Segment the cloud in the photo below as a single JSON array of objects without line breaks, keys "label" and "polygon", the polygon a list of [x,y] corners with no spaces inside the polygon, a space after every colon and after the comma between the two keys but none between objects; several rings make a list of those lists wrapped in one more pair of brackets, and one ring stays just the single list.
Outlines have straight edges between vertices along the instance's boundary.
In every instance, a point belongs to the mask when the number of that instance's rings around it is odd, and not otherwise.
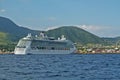
[{"label": "cloud", "polygon": [[48,17],[48,19],[46,20],[51,21],[56,21],[57,20],[56,17]]},{"label": "cloud", "polygon": [[58,28],[62,26],[75,26],[79,28],[81,28],[88,31],[99,31],[109,28],[107,27],[99,26],[87,25],[63,25],[59,26],[55,26],[49,27],[45,30],[49,30]]},{"label": "cloud", "polygon": [[78,27],[88,31],[99,31],[109,28],[105,26],[100,26],[88,25],[75,25]]},{"label": "cloud", "polygon": [[44,30],[46,31],[51,30],[61,27],[59,26],[51,26],[53,27],[49,27]]},{"label": "cloud", "polygon": [[1,14],[2,13],[6,11],[5,9],[0,9]]},{"label": "cloud", "polygon": [[115,29],[111,28],[113,27],[104,26],[100,26],[90,25],[62,25],[58,26],[55,26],[49,27],[46,29],[44,30],[46,31],[58,28],[62,26],[75,26],[79,28],[81,28],[89,32],[101,37],[107,36],[108,37],[112,36],[114,34],[110,31]]},{"label": "cloud", "polygon": [[[74,26],[72,25],[59,25],[55,26],[52,26],[45,29],[45,31],[51,30],[64,26]],[[77,27],[77,26],[76,25],[76,27]]]},{"label": "cloud", "polygon": [[81,28],[89,32],[101,37],[115,37],[120,35],[119,30],[119,28],[116,28],[112,26],[102,26],[88,25],[78,25],[77,27]]},{"label": "cloud", "polygon": [[18,0],[20,1],[24,1],[22,2],[27,1],[32,1],[30,0]]}]

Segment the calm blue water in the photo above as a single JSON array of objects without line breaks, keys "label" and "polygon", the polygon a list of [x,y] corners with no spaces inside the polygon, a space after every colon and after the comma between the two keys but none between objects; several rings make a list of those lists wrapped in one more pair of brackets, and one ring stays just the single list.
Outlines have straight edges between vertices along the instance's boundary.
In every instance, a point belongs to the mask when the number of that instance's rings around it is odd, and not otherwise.
[{"label": "calm blue water", "polygon": [[72,54],[68,55],[0,55],[0,80],[120,80],[120,54],[81,54],[79,55],[75,54]]}]

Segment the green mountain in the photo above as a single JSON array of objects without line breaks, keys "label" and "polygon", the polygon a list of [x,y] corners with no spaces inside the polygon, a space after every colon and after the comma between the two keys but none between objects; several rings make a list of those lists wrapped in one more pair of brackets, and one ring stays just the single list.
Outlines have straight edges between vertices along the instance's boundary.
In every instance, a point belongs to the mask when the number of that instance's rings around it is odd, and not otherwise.
[{"label": "green mountain", "polygon": [[26,28],[16,25],[14,22],[9,19],[4,17],[0,17],[0,32],[2,32],[7,33],[9,37],[8,38],[9,40],[16,41],[23,37],[29,33],[35,34],[39,32],[40,31],[37,31]]},{"label": "green mountain", "polygon": [[[62,35],[65,35],[66,38],[74,42],[84,44],[92,43],[97,44],[101,44],[106,40],[108,43],[110,39],[111,40],[112,39],[105,38],[101,38],[84,30],[80,28],[73,26],[63,26],[55,29],[54,29],[46,31],[44,31],[48,36],[55,37],[56,39]],[[32,30],[27,28],[16,25],[14,22],[9,19],[4,17],[0,17],[0,33],[1,31],[0,36],[1,36],[0,38],[0,42],[3,43],[7,43],[16,41],[16,42],[21,38],[27,35],[28,33],[32,33],[33,35],[38,34],[42,31],[40,31]],[[114,40],[113,38],[112,40]],[[2,42],[3,41],[5,42]]]},{"label": "green mountain", "polygon": [[10,41],[7,39],[8,35],[9,34],[2,32],[0,32],[0,45],[5,45]]},{"label": "green mountain", "polygon": [[49,36],[54,36],[56,38],[60,37],[61,35],[65,35],[66,38],[74,42],[78,42],[83,44],[92,43],[97,43],[98,44],[104,42],[102,41],[104,40],[99,37],[84,30],[80,28],[73,26],[65,26],[51,30],[49,30],[45,33]]}]

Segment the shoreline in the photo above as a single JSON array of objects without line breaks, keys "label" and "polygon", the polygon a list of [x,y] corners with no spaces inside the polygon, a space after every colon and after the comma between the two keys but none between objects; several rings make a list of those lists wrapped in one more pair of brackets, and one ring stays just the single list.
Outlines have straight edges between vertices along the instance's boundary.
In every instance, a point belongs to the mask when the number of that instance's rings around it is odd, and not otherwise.
[{"label": "shoreline", "polygon": [[[120,53],[115,52],[117,53],[109,53],[111,52],[107,53],[99,53],[101,52],[97,53],[89,53],[91,52],[85,53],[76,52],[72,54],[120,54]],[[14,54],[14,52],[0,52],[0,56],[2,54]]]},{"label": "shoreline", "polygon": [[0,54],[14,54],[14,52],[0,52]]}]

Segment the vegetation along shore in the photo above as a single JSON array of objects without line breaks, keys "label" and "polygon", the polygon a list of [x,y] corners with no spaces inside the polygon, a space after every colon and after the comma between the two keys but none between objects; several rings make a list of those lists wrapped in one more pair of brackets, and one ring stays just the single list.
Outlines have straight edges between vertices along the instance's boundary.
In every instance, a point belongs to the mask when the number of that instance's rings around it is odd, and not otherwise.
[{"label": "vegetation along shore", "polygon": [[8,53],[12,54],[17,43],[19,39],[20,39],[25,36],[29,33],[31,33],[33,35],[40,34],[38,33],[43,32],[49,36],[49,37],[54,36],[56,39],[62,35],[65,35],[65,37],[75,43],[76,43],[77,50],[76,53],[120,53],[120,38],[119,36],[114,38],[104,38],[97,36],[96,35],[82,29],[77,27],[78,26],[63,26],[53,29],[52,29],[45,31],[32,30],[21,26],[19,26],[13,22],[13,21],[9,19],[4,17],[0,17],[0,54],[8,54]]}]

